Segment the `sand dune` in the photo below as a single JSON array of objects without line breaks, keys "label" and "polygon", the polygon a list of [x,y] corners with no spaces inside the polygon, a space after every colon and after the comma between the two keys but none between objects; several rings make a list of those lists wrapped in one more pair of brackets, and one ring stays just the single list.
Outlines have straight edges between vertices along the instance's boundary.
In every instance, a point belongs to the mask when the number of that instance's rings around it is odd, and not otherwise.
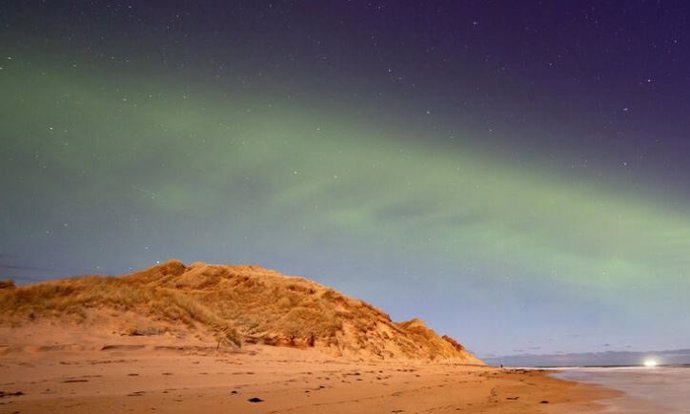
[{"label": "sand dune", "polygon": [[119,278],[94,276],[61,280],[20,287],[7,283],[0,293],[0,413],[172,412],[245,413],[478,413],[584,412],[598,408],[593,399],[615,395],[600,388],[553,379],[538,371],[506,370],[487,367],[452,338],[438,335],[418,319],[397,324],[373,306],[303,278],[288,277],[257,266],[186,265],[173,261]]},{"label": "sand dune", "polygon": [[195,336],[206,339],[213,337],[218,346],[236,348],[252,344],[260,344],[300,348],[315,348],[332,355],[379,359],[411,359],[448,360],[476,364],[483,364],[453,338],[438,335],[418,319],[396,324],[384,312],[365,302],[344,295],[332,289],[301,277],[288,277],[258,266],[211,265],[199,263],[188,266],[174,260],[148,269],[118,278],[94,276],[47,282],[24,287],[0,289],[0,309],[3,313],[0,323],[18,325],[47,320],[69,321],[96,331],[111,331],[134,336],[156,336],[166,333],[176,336]]}]

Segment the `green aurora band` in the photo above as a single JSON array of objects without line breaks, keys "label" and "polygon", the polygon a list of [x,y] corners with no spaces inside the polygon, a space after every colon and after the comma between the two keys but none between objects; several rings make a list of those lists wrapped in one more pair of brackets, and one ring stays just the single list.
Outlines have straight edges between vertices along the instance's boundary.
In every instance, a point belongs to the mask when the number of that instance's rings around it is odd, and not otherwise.
[{"label": "green aurora band", "polygon": [[[5,157],[1,181],[7,197],[3,202],[1,241],[2,251],[19,252],[32,248],[64,255],[126,257],[146,239],[154,246],[174,242],[179,249],[158,248],[159,253],[181,254],[179,248],[212,243],[230,259],[244,260],[232,252],[259,251],[276,258],[275,264],[292,256],[307,261],[310,256],[339,257],[345,262],[381,252],[384,258],[437,267],[440,277],[428,278],[417,269],[389,277],[411,296],[420,287],[441,294],[469,290],[488,306],[497,298],[491,291],[541,289],[574,298],[577,303],[597,303],[633,324],[673,318],[679,308],[688,308],[683,293],[690,289],[690,213],[652,192],[635,192],[591,177],[575,176],[532,162],[509,160],[461,143],[452,146],[421,139],[402,125],[391,127],[358,118],[353,112],[339,115],[317,101],[272,100],[269,95],[218,92],[185,89],[165,80],[117,80],[115,74],[95,76],[84,70],[57,66],[40,70],[15,58],[0,75],[1,150]],[[368,278],[360,274],[342,285],[352,292]]]}]

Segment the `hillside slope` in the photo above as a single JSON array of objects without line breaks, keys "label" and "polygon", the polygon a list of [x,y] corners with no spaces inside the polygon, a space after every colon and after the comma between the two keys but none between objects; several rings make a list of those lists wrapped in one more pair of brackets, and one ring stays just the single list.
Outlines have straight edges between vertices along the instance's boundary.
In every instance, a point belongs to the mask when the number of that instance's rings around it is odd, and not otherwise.
[{"label": "hillside slope", "polygon": [[119,319],[120,334],[150,336],[166,333],[197,332],[215,337],[219,346],[237,348],[250,344],[257,344],[303,348],[314,348],[334,355],[384,359],[452,360],[472,364],[483,364],[453,338],[438,335],[418,319],[400,323],[393,322],[388,315],[373,306],[301,277],[288,277],[258,266],[238,265],[213,265],[198,263],[187,266],[179,261],[173,260],[142,271],[119,277],[92,276],[45,282],[23,287],[10,285],[0,290],[0,326],[23,326],[56,320],[82,326],[99,326],[114,318]]}]

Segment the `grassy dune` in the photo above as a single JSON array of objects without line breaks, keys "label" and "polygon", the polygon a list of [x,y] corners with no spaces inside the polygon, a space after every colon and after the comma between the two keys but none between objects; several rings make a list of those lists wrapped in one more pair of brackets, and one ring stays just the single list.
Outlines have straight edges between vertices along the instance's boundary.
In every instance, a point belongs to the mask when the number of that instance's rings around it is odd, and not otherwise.
[{"label": "grassy dune", "polygon": [[258,266],[235,266],[196,264],[189,266],[174,260],[145,270],[121,277],[90,276],[53,281],[20,287],[8,283],[0,292],[0,324],[19,325],[52,318],[79,323],[97,324],[101,313],[143,315],[153,324],[146,327],[131,326],[129,335],[153,335],[174,327],[191,331],[197,330],[212,333],[218,340],[219,346],[242,347],[245,343],[295,347],[315,347],[339,355],[356,355],[375,358],[455,359],[470,363],[481,363],[452,338],[439,336],[419,319],[401,323],[394,323],[387,314],[366,302],[345,296],[332,289],[300,277],[288,277]]}]

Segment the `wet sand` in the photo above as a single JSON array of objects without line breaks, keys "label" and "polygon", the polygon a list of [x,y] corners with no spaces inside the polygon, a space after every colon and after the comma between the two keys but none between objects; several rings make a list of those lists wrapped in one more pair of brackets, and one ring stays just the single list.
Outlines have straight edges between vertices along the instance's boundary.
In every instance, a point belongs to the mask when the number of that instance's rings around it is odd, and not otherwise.
[{"label": "wet sand", "polygon": [[625,393],[619,397],[605,400],[605,413],[648,414],[675,414],[688,413],[690,405],[690,396],[687,391],[690,387],[690,368],[682,366],[667,366],[654,368],[634,367],[580,368],[572,368],[562,369],[556,376],[560,378],[596,384],[621,391]]}]

